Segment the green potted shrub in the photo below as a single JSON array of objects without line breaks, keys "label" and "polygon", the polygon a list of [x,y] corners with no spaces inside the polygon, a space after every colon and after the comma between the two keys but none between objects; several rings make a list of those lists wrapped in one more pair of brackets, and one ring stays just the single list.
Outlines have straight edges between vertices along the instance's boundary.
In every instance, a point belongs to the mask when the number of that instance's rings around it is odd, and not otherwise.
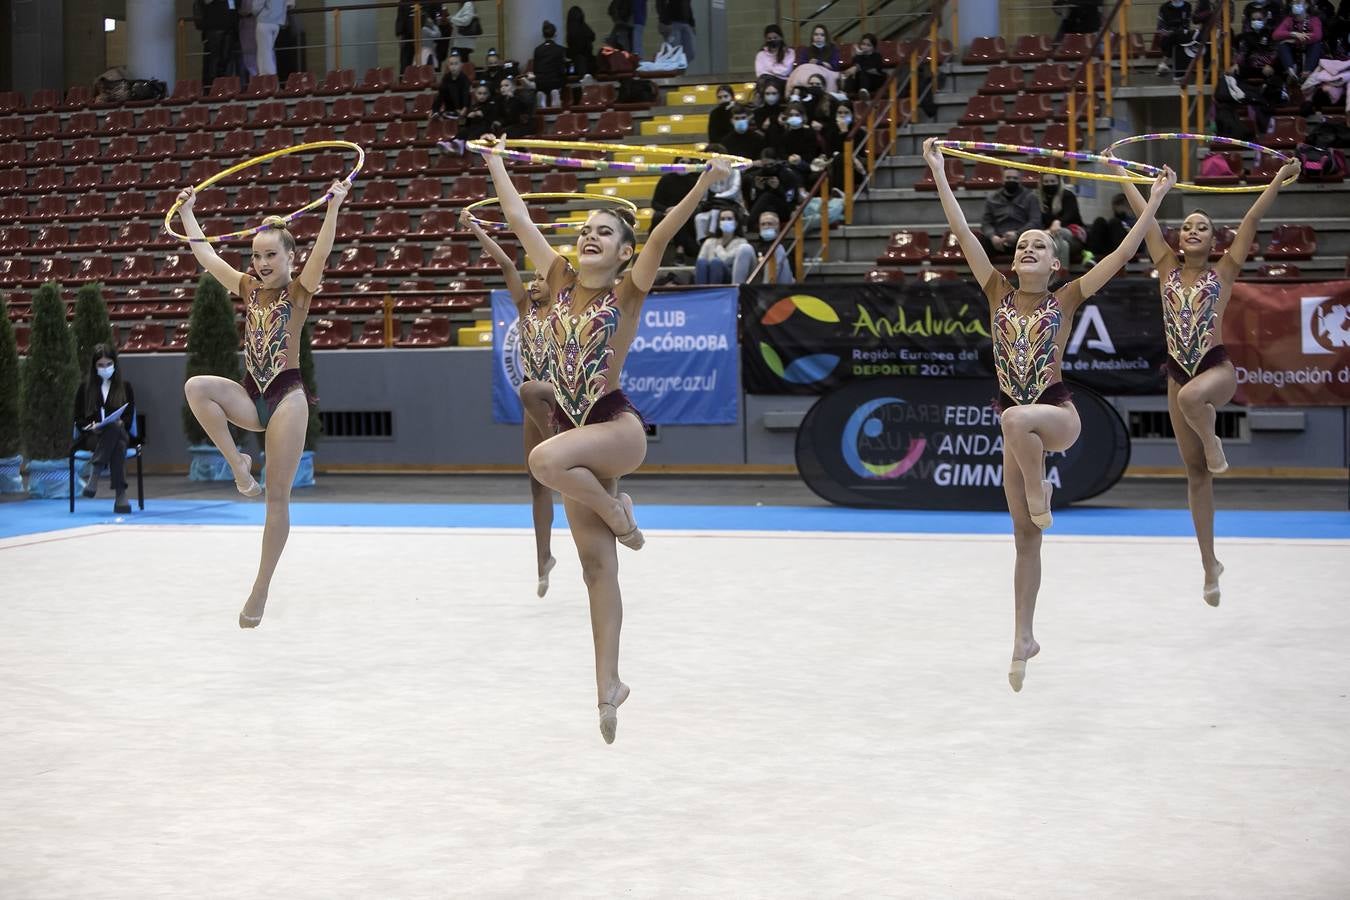
[{"label": "green potted shrub", "polygon": [[82,379],[87,375],[90,358],[94,347],[100,344],[115,344],[107,306],[101,291],[101,284],[95,282],[82,285],[77,292],[72,327],[75,339],[76,365]]},{"label": "green potted shrub", "polygon": [[0,296],[0,493],[23,493],[20,418],[20,372],[15,335],[4,299]]},{"label": "green potted shrub", "polygon": [[[233,304],[223,286],[211,275],[203,274],[199,280],[190,316],[185,379],[200,375],[214,375],[238,382],[242,381],[243,371],[239,355],[240,343]],[[191,458],[189,478],[195,481],[233,481],[233,474],[228,464],[201,427],[185,400],[182,408],[183,424]],[[231,436],[237,442],[242,431],[231,425]]]},{"label": "green potted shrub", "polygon": [[[314,453],[322,433],[322,427],[317,406],[310,405],[304,448],[295,475],[292,486],[296,488],[313,486],[315,482]],[[299,365],[302,379],[305,389],[311,397],[318,397],[313,357],[311,327],[307,321],[302,330]],[[266,482],[266,465],[263,467],[263,482]]]},{"label": "green potted shrub", "polygon": [[28,456],[29,492],[32,497],[63,498],[69,496],[68,455],[72,440],[74,397],[79,378],[75,357],[74,339],[66,320],[66,312],[59,285],[47,282],[38,291],[33,300],[29,352],[23,378],[22,425],[23,444]]}]

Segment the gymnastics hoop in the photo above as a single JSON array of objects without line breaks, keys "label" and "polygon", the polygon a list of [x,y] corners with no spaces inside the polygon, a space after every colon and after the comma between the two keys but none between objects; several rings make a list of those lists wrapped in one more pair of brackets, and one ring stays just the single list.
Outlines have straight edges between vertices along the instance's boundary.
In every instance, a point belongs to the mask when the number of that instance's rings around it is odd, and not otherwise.
[{"label": "gymnastics hoop", "polygon": [[[1192,140],[1214,144],[1239,147],[1261,153],[1268,153],[1280,160],[1282,165],[1295,160],[1292,156],[1256,143],[1215,135],[1205,135],[1189,133],[1157,133],[1132,136],[1116,141],[1102,152],[1109,156],[1115,157],[1117,148],[1128,145],[1147,142],[1153,140]],[[1212,193],[1240,193],[1263,192],[1270,183],[1250,185],[1208,185],[1178,182],[1173,189],[1191,192]],[[1288,186],[1296,182],[1301,173],[1297,173],[1284,182],[1281,186]]]},{"label": "gymnastics hoop", "polygon": [[[253,157],[208,177],[193,188],[195,194],[235,173],[285,155],[320,148],[341,148],[355,151],[358,158],[353,169],[343,180],[351,184],[364,165],[364,151],[358,144],[341,140],[327,140],[304,143]],[[164,227],[166,232],[179,240],[194,243],[216,243],[251,236],[274,226],[265,224],[219,235],[195,238],[176,232],[170,222],[181,206],[181,202],[176,200],[165,214]],[[325,192],[321,197],[281,218],[287,224],[309,211],[331,200],[331,192]]]},{"label": "gymnastics hoop", "polygon": [[[598,171],[615,171],[640,174],[690,174],[703,172],[713,160],[724,161],[730,168],[743,170],[755,164],[750,160],[739,156],[690,150],[686,148],[620,144],[579,141],[558,141],[527,139],[508,139],[499,146],[480,140],[469,141],[465,147],[478,153],[494,155],[517,162],[574,168],[586,168]],[[611,153],[636,151],[673,156],[697,157],[703,161],[696,163],[663,163],[629,162],[610,159],[588,159],[567,156],[533,153],[514,148],[529,148],[595,151]]]},{"label": "gymnastics hoop", "polygon": [[[521,200],[582,200],[594,202],[607,202],[626,209],[636,217],[638,210],[637,204],[625,198],[600,194],[590,194],[570,192],[544,192],[520,194]],[[463,208],[473,222],[484,229],[511,230],[508,222],[481,219],[474,211],[480,208],[500,204],[500,197],[490,197],[472,203]],[[550,222],[534,224],[541,230],[580,227],[583,222]]]},{"label": "gymnastics hoop", "polygon": [[[1003,168],[1012,168],[1045,174],[1054,174],[1063,177],[1124,183],[1151,184],[1163,170],[1147,164],[1116,158],[1108,155],[1081,151],[1059,150],[1039,147],[975,141],[939,140],[933,145],[944,154],[978,162],[990,163]],[[1012,153],[1104,165],[1118,165],[1136,173],[1131,175],[1117,175],[1113,173],[1080,172],[1075,170],[1041,165],[991,156],[977,151]]]}]

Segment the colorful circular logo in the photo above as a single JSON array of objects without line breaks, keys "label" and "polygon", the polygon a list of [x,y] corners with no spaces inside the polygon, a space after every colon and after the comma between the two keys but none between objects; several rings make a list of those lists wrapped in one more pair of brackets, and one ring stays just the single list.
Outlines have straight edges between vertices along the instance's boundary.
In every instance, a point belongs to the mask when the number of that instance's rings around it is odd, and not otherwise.
[{"label": "colorful circular logo", "polygon": [[1314,309],[1309,327],[1316,342],[1329,353],[1350,347],[1350,305],[1335,298],[1327,298]]},{"label": "colorful circular logo", "polygon": [[896,416],[895,424],[888,426],[887,408],[903,406],[906,401],[890,396],[872,399],[859,406],[850,416],[842,429],[841,444],[842,457],[853,472],[865,479],[897,479],[912,469],[922,456],[927,442],[925,437],[910,438],[902,453],[898,445],[906,441],[897,426],[904,423],[903,415]]},{"label": "colorful circular logo", "polygon": [[[833,354],[810,354],[785,363],[780,354],[766,342],[761,341],[758,346],[764,362],[775,375],[784,381],[800,384],[808,384],[824,380],[830,376],[839,363],[839,357]],[[767,327],[778,325],[786,321],[798,312],[817,322],[837,324],[840,320],[836,312],[825,301],[810,295],[796,294],[778,300],[761,316],[761,324]]]}]

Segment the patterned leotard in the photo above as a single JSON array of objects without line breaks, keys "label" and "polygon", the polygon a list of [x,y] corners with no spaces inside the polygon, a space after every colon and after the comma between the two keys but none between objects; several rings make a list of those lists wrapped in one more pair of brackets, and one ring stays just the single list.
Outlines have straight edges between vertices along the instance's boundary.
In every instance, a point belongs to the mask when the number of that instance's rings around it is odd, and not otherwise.
[{"label": "patterned leotard", "polygon": [[274,379],[289,366],[290,325],[293,311],[288,289],[284,287],[271,303],[260,302],[261,285],[256,282],[247,301],[245,316],[245,368],[260,392],[265,392]]},{"label": "patterned leotard", "polygon": [[1024,315],[1017,310],[1013,291],[1008,291],[998,305],[993,316],[993,337],[995,370],[1001,394],[1016,405],[1037,403],[1059,384],[1060,365],[1057,338],[1064,319],[1062,305],[1053,293],[1049,294],[1028,314]]},{"label": "patterned leotard", "polygon": [[530,302],[519,322],[518,326],[521,344],[521,355],[525,378],[531,381],[552,382],[553,349],[550,340],[552,332],[548,324],[549,312],[547,303]]},{"label": "patterned leotard", "polygon": [[559,411],[575,426],[582,426],[596,401],[611,391],[609,377],[613,351],[611,340],[618,329],[620,314],[614,289],[610,288],[581,310],[575,312],[571,309],[575,288],[574,282],[559,290],[556,303],[545,322],[552,339],[553,358],[551,375]]},{"label": "patterned leotard", "polygon": [[1215,344],[1222,284],[1215,270],[1210,268],[1189,288],[1182,286],[1180,266],[1173,269],[1161,286],[1163,321],[1171,372],[1175,379],[1183,383],[1218,361],[1217,357],[1227,358],[1222,346]]}]

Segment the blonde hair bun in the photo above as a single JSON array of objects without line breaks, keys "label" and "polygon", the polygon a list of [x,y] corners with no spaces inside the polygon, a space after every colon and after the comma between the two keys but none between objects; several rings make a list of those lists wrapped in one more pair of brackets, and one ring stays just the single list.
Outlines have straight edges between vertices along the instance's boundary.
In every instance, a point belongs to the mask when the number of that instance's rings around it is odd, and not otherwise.
[{"label": "blonde hair bun", "polygon": [[286,220],[280,216],[273,215],[263,218],[262,225],[266,227],[282,229],[286,229],[287,225]]}]

